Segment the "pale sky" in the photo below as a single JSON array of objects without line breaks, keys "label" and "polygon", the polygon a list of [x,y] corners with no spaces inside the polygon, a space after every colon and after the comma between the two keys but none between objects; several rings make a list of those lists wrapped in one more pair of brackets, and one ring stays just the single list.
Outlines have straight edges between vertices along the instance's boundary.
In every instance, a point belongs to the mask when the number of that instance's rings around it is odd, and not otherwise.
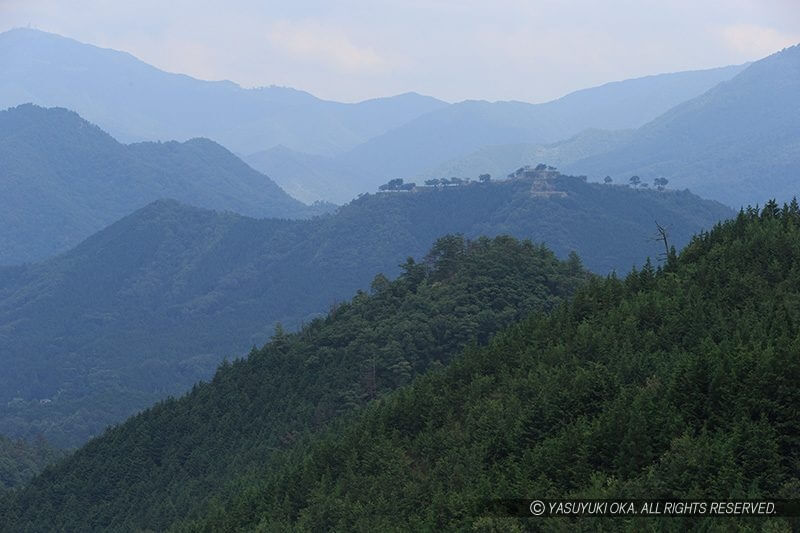
[{"label": "pale sky", "polygon": [[0,31],[27,25],[96,45],[127,51],[148,63],[171,72],[182,72],[201,79],[229,79],[246,87],[276,85],[296,87],[328,99],[350,101],[414,91],[451,101],[467,99],[545,101],[574,90],[631,77],[740,63],[760,58],[800,41],[800,0],[295,0],[286,2],[247,0],[210,1],[200,0],[0,0]]}]

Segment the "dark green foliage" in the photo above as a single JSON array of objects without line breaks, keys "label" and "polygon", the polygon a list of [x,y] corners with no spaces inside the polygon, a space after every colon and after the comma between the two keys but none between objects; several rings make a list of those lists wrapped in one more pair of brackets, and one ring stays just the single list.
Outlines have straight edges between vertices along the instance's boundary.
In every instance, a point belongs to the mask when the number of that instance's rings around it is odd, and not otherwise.
[{"label": "dark green foliage", "polygon": [[335,306],[326,318],[315,319],[294,335],[276,327],[270,343],[241,360],[221,365],[211,383],[196,385],[186,397],[164,401],[90,442],[67,460],[47,471],[19,493],[7,516],[19,513],[19,521],[10,520],[6,527],[16,531],[61,530],[75,531],[149,528],[160,531],[175,520],[203,510],[206,500],[237,476],[261,471],[275,453],[293,445],[340,413],[361,409],[366,403],[410,382],[415,376],[431,368],[441,368],[468,344],[485,344],[497,330],[534,312],[552,309],[589,277],[575,258],[561,263],[548,249],[507,237],[483,238],[470,242],[459,236],[449,236],[439,240],[422,264],[408,258],[399,277],[391,282],[379,274],[373,282],[373,295],[358,292],[352,301]]},{"label": "dark green foliage", "polygon": [[662,269],[648,265],[622,279],[594,280],[549,316],[537,315],[510,328],[484,348],[470,348],[445,369],[431,373],[282,455],[281,466],[264,475],[241,478],[238,495],[214,503],[205,518],[175,529],[191,531],[337,531],[518,530],[534,526],[556,531],[727,530],[797,530],[798,522],[704,518],[563,521],[502,519],[482,515],[482,501],[488,498],[623,497],[634,498],[798,498],[800,462],[800,357],[800,214],[796,203],[781,208],[772,201],[760,212],[754,208],[696,238]]},{"label": "dark green foliage", "polygon": [[367,289],[376,271],[395,278],[405,257],[422,257],[440,235],[459,232],[470,238],[506,234],[545,243],[562,258],[577,250],[588,268],[602,273],[614,268],[624,271],[663,250],[653,238],[656,220],[668,226],[671,244],[684,245],[692,234],[734,213],[719,204],[703,201],[686,192],[649,192],[587,184],[576,178],[555,178],[554,187],[567,193],[567,197],[532,197],[530,181],[478,183],[411,192],[367,195],[342,208],[334,215],[308,221],[257,220],[180,206],[174,202],[156,202],[96,234],[70,252],[43,264],[0,270],[0,415],[0,434],[30,438],[41,433],[53,444],[75,447],[105,428],[169,395],[181,394],[199,379],[207,379],[224,356],[235,356],[265,342],[278,321],[291,331],[361,289]]},{"label": "dark green foliage", "polygon": [[21,486],[45,467],[64,455],[63,451],[53,448],[43,440],[38,440],[33,443],[28,443],[24,441],[9,439],[0,435],[0,491]]},{"label": "dark green foliage", "polygon": [[220,145],[206,139],[194,139],[184,142],[121,144],[97,127],[85,121],[73,112],[58,108],[46,109],[28,104],[0,112],[0,261],[0,266],[44,259],[68,249],[93,233],[133,211],[159,199],[172,198],[195,206],[234,211],[245,215],[296,218],[308,217],[326,210],[325,206],[309,207],[290,197],[267,177],[252,169]]}]

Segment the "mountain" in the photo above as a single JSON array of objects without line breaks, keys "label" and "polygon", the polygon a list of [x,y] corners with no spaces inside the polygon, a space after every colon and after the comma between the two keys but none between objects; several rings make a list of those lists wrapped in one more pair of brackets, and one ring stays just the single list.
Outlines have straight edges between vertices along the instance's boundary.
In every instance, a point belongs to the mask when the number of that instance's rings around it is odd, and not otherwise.
[{"label": "mountain", "polygon": [[607,151],[578,160],[566,166],[568,170],[600,178],[609,174],[624,180],[634,174],[646,179],[665,176],[677,187],[686,187],[703,196],[713,198],[733,206],[762,203],[772,196],[786,201],[798,192],[797,178],[800,173],[800,106],[797,96],[800,92],[800,44],[753,63],[738,75],[697,97],[677,106],[635,131],[628,141]]},{"label": "mountain", "polygon": [[[269,345],[232,364],[223,364],[213,382],[196,386],[188,396],[159,404],[95,440],[44,476],[59,476],[69,471],[81,471],[81,481],[65,489],[72,495],[70,508],[53,509],[50,528],[85,531],[104,528],[164,530],[172,519],[199,511],[225,480],[259,467],[265,460],[306,433],[321,428],[338,414],[360,409],[364,404],[406,383],[428,368],[440,367],[470,342],[484,344],[499,328],[534,311],[553,308],[588,278],[577,257],[561,263],[547,248],[503,237],[466,242],[462,237],[450,236],[438,240],[423,262],[406,262],[403,274],[392,283],[380,274],[372,282],[372,296],[360,291],[352,301],[337,306],[326,318],[315,320],[292,336],[278,330]],[[83,518],[71,523],[67,516],[81,507]],[[154,458],[184,457],[176,462]],[[95,501],[90,493],[103,494]],[[129,467],[136,462],[142,469]]]},{"label": "mountain", "polygon": [[[342,154],[323,157],[283,150],[255,153],[244,158],[254,167],[271,176],[283,187],[307,201],[322,199],[338,202],[372,190],[390,178],[471,177],[498,168],[497,175],[504,176],[509,169],[492,165],[480,169],[475,163],[489,163],[500,156],[521,157],[520,161],[539,163],[530,152],[540,152],[539,144],[558,142],[592,128],[619,129],[639,127],[676,105],[699,94],[741,72],[745,65],[707,70],[673,73],[616,82],[575,92],[547,103],[465,101],[426,113],[367,141]],[[568,154],[577,156],[595,152],[609,143],[589,144],[583,142],[579,148],[568,150]],[[453,160],[472,159],[467,165],[454,165]],[[495,151],[497,146],[501,152],[485,160],[482,156]],[[554,157],[548,164],[559,164]]]},{"label": "mountain", "polygon": [[[337,531],[374,530],[521,531],[530,529],[583,531],[614,530],[794,530],[797,518],[704,515],[665,517],[574,518],[532,517],[527,505],[533,500],[616,499],[771,500],[797,496],[800,449],[797,380],[800,376],[800,307],[800,210],[796,201],[783,209],[771,201],[761,213],[752,208],[711,231],[697,236],[685,250],[656,272],[650,265],[622,279],[595,280],[549,316],[537,315],[497,335],[488,347],[469,349],[443,370],[431,372],[352,417],[341,419],[325,434],[298,444],[281,457],[278,464],[230,483],[236,496],[217,501],[202,519],[173,529],[177,531]],[[41,488],[57,487],[60,477],[39,480]],[[63,500],[57,492],[47,493],[43,503]]]},{"label": "mountain", "polygon": [[342,156],[343,160],[372,169],[382,169],[384,176],[412,176],[444,161],[467,154],[488,145],[523,143],[543,144],[559,141],[591,128],[622,129],[641,126],[670,108],[736,75],[743,69],[743,65],[709,70],[660,75],[612,83],[572,93],[552,102],[542,103],[466,101],[421,116],[362,144]]},{"label": "mountain", "polygon": [[[340,530],[526,530],[533,519],[515,519],[521,501],[493,501],[500,498],[778,498],[793,495],[798,482],[795,465],[799,452],[796,381],[800,376],[797,300],[800,253],[800,210],[796,202],[781,209],[773,202],[760,213],[752,209],[694,238],[678,257],[673,250],[662,269],[649,262],[623,279],[593,277],[585,284],[576,255],[559,265],[545,249],[504,237],[468,243],[453,235],[438,241],[423,263],[407,262],[402,275],[393,283],[378,275],[371,296],[362,293],[292,336],[278,330],[270,343],[243,360],[221,366],[211,383],[199,385],[182,399],[166,401],[118,426],[0,502],[8,531],[69,530],[275,531]],[[545,529],[597,530],[602,524],[587,517],[579,522],[542,518]],[[687,516],[674,519],[675,530],[706,529],[725,518]],[[524,314],[524,307],[544,309],[492,336],[478,334]],[[474,335],[478,341],[456,356],[462,340]],[[614,524],[637,530],[650,518]],[[567,303],[555,293],[578,284]],[[724,529],[735,529],[739,522],[725,522]]]},{"label": "mountain", "polygon": [[72,109],[124,142],[164,140],[186,140],[197,137],[212,138],[236,153],[249,154],[281,144],[299,151],[328,154],[341,152],[425,113],[448,105],[436,99],[411,93],[352,104],[323,101],[303,91],[279,87],[245,89],[229,81],[209,82],[159,70],[126,53],[96,47],[56,35],[29,29],[16,29],[0,34],[0,109],[26,103],[50,107],[57,106]]},{"label": "mountain", "polygon": [[158,70],[126,53],[103,49],[37,30],[17,29],[0,34],[0,108],[27,103],[71,108],[124,142],[207,137],[244,156],[250,164],[305,201],[334,201],[341,204],[364,192],[370,191],[391,177],[443,177],[429,174],[447,161],[460,158],[488,146],[514,144],[547,144],[569,138],[589,128],[624,129],[639,127],[678,104],[699,95],[739,73],[746,65],[659,75],[611,83],[572,93],[548,103],[466,101],[454,105],[413,93],[349,104],[325,101],[299,90],[277,87],[245,89],[229,81],[209,82]]},{"label": "mountain", "polygon": [[470,238],[507,234],[546,243],[561,258],[578,251],[589,268],[597,272],[623,271],[661,253],[664,245],[654,240],[654,219],[669,227],[671,243],[682,246],[692,234],[734,213],[720,204],[704,201],[684,191],[638,191],[625,187],[588,184],[577,178],[558,176],[547,182],[553,193],[533,191],[530,179],[366,195],[339,209],[336,214],[305,221],[261,220],[187,207],[174,202],[155,202],[101,231],[66,253],[43,263],[0,270],[0,362],[6,370],[0,375],[0,434],[30,438],[42,433],[48,441],[61,446],[78,445],[107,426],[170,394],[182,393],[199,379],[207,378],[223,357],[239,354],[267,340],[277,322],[292,330],[360,289],[366,289],[377,271],[394,278],[406,256],[419,257],[443,234],[460,233]]},{"label": "mountain", "polygon": [[196,206],[233,211],[249,215],[289,218],[307,217],[325,211],[325,206],[310,207],[290,197],[268,178],[249,167],[221,146],[206,139],[194,139],[184,142],[121,144],[104,132],[72,112],[58,108],[46,109],[28,104],[0,112],[0,264],[12,264],[43,259],[70,248],[94,232],[156,199],[170,197]]}]

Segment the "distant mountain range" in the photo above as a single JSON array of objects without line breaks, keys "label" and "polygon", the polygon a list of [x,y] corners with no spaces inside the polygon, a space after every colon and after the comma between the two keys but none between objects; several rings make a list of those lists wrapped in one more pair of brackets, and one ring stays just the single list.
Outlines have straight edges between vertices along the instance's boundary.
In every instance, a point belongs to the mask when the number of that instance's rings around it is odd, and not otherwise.
[{"label": "distant mountain range", "polygon": [[796,45],[754,63],[738,75],[703,94],[678,106],[637,130],[618,146],[576,161],[566,166],[570,171],[588,174],[599,178],[608,173],[623,180],[632,175],[647,179],[663,176],[669,178],[675,187],[687,187],[701,195],[722,201],[734,207],[757,203],[763,204],[772,197],[787,201],[800,193],[800,61],[800,45]]},{"label": "distant mountain range", "polygon": [[192,205],[236,212],[258,217],[304,218],[326,211],[330,206],[308,206],[290,197],[271,180],[248,166],[221,146],[207,139],[194,139],[184,142],[120,144],[109,135],[72,112],[58,108],[46,109],[28,104],[0,112],[0,262],[0,266],[38,260],[70,248],[91,234],[137,209],[159,198],[174,198]]},{"label": "distant mountain range", "polygon": [[72,109],[124,142],[159,140],[186,140],[196,137],[209,137],[236,153],[248,154],[282,144],[294,149],[314,153],[332,154],[341,152],[427,112],[448,105],[440,100],[411,93],[352,104],[324,101],[302,91],[280,87],[245,89],[229,81],[211,82],[198,80],[185,75],[166,73],[139,60],[127,53],[97,47],[52,34],[30,29],[16,29],[0,34],[0,109],[29,102],[48,107],[57,106]]},{"label": "distant mountain range", "polygon": [[291,329],[309,321],[359,289],[366,289],[377,271],[394,277],[407,256],[420,258],[437,238],[450,232],[472,237],[507,234],[548,244],[561,258],[576,250],[590,269],[604,274],[613,268],[621,272],[663,252],[663,245],[653,239],[656,220],[669,226],[671,243],[681,247],[693,233],[733,214],[729,209],[686,192],[637,191],[630,188],[586,183],[577,178],[557,177],[550,182],[554,191],[533,194],[529,179],[364,196],[332,214],[306,221],[262,220],[192,208],[168,200],[152,204],[97,233],[67,253],[40,264],[0,269],[0,366],[0,434],[31,437],[41,433],[58,445],[76,445],[111,424],[165,396],[182,392],[198,380],[207,377],[224,356],[235,356],[268,340],[276,321]]},{"label": "distant mountain range", "polygon": [[450,105],[442,101],[412,93],[351,104],[324,101],[299,90],[274,87],[246,90],[231,82],[209,82],[161,71],[125,53],[100,48],[36,30],[18,29],[0,34],[0,108],[26,103],[70,108],[124,142],[148,140],[183,140],[206,136],[245,158],[249,164],[273,178],[283,189],[303,201],[325,200],[342,204],[394,177],[410,178],[425,173],[452,159],[462,157],[490,145],[556,142],[575,135],[588,128],[618,129],[639,127],[676,105],[697,96],[740,72],[745,65],[653,76],[617,82],[575,92],[548,103],[466,101]]},{"label": "distant mountain range", "polygon": [[634,174],[648,182],[657,177],[667,177],[673,187],[688,188],[702,196],[716,199],[734,207],[764,202],[773,196],[787,201],[800,193],[800,126],[800,45],[789,48],[752,64],[739,74],[704,93],[679,105],[637,129],[619,130],[589,130],[571,138],[547,145],[517,144],[484,147],[466,156],[456,158],[418,175],[418,179],[434,176],[474,176],[485,171],[502,176],[522,164],[534,165],[542,162],[601,181],[607,174],[618,182],[626,183]]},{"label": "distant mountain range", "polygon": [[[274,177],[283,186],[305,200],[323,198],[338,202],[345,201],[359,193],[371,191],[390,178],[423,176],[430,177],[448,177],[453,174],[432,176],[430,171],[445,162],[491,145],[552,143],[575,135],[589,128],[614,129],[639,127],[677,104],[696,96],[741,72],[745,65],[707,70],[667,74],[617,82],[572,93],[552,102],[544,103],[465,101],[427,113],[365,142],[342,154],[324,157],[294,152],[267,150],[244,157],[254,167]],[[330,184],[337,184],[336,196],[329,196]],[[475,177],[486,169],[469,176]]]}]

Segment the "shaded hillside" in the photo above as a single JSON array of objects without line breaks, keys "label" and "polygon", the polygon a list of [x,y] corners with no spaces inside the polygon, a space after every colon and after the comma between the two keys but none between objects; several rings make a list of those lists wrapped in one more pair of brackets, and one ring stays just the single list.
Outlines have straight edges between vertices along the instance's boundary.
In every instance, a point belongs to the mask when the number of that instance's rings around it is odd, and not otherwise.
[{"label": "shaded hillside", "polygon": [[309,439],[284,455],[281,467],[235,481],[237,495],[214,504],[204,519],[174,529],[178,531],[471,531],[523,531],[532,528],[557,531],[726,530],[796,531],[798,519],[718,516],[596,519],[588,518],[508,517],[516,508],[490,505],[490,500],[502,498],[526,500],[591,498],[746,499],[758,501],[797,497],[800,423],[797,417],[800,337],[800,210],[795,203],[782,211],[773,202],[760,214],[753,209],[697,238],[662,271],[648,266],[621,279],[596,280],[548,317],[540,315],[509,328],[485,348],[470,349],[444,370],[432,372],[353,417],[341,420],[323,436]]},{"label": "shaded hillside", "polygon": [[47,466],[64,456],[64,452],[50,446],[42,440],[32,443],[19,440],[12,440],[0,435],[0,490],[19,487],[23,485]]},{"label": "shaded hillside", "polygon": [[[547,310],[561,302],[589,277],[576,257],[560,263],[548,249],[505,237],[467,242],[457,235],[440,239],[422,262],[406,261],[402,275],[392,283],[379,273],[372,282],[371,296],[359,291],[353,300],[335,307],[326,318],[316,319],[298,333],[289,335],[279,330],[262,350],[253,350],[247,359],[223,365],[211,383],[196,386],[185,398],[163,402],[89,443],[66,461],[48,471],[30,488],[20,492],[18,503],[24,517],[15,525],[8,510],[0,512],[9,519],[4,526],[23,531],[26,520],[36,518],[35,529],[94,530],[164,529],[172,520],[202,511],[211,494],[223,488],[226,481],[246,472],[261,469],[265,461],[309,432],[316,431],[338,414],[362,408],[367,402],[405,384],[430,367],[442,367],[469,342],[484,344],[498,329],[537,310]],[[51,497],[55,506],[44,514],[41,506]]]},{"label": "shaded hillside", "polygon": [[[545,243],[562,258],[577,250],[589,268],[602,273],[614,268],[623,271],[661,253],[664,246],[654,240],[654,219],[670,227],[672,241],[678,246],[688,241],[691,234],[733,214],[727,208],[682,192],[643,191],[585,183],[578,178],[558,177],[552,183],[567,197],[532,197],[530,180],[523,180],[363,196],[332,215],[309,221],[260,220],[190,208],[171,202],[154,203],[89,238],[70,252],[41,264],[0,270],[0,362],[8,371],[0,375],[0,433],[17,436],[45,435],[48,440],[62,445],[80,443],[103,428],[169,394],[178,394],[209,374],[224,356],[234,356],[266,341],[277,321],[292,329],[318,315],[359,289],[366,289],[377,271],[394,278],[406,256],[419,257],[444,233],[461,233],[470,238],[508,234]],[[39,400],[51,399],[45,407]]]},{"label": "shaded hillside", "polygon": [[44,109],[30,104],[0,112],[0,261],[0,265],[38,260],[70,248],[91,234],[135,210],[159,198],[173,198],[196,206],[233,211],[252,216],[290,218],[308,217],[323,211],[325,206],[310,207],[290,197],[266,176],[255,171],[219,145],[206,139],[193,139],[184,143],[145,143],[124,145],[74,113],[60,108]]},{"label": "shaded hillside", "polygon": [[623,179],[635,174],[647,179],[665,175],[677,187],[686,187],[703,196],[713,198],[736,207],[758,202],[763,204],[771,196],[785,201],[798,193],[797,178],[800,172],[800,83],[800,44],[756,62],[730,80],[693,99],[678,106],[634,132],[630,140],[618,147],[565,166],[570,170],[601,178],[608,174]]},{"label": "shaded hillside", "polygon": [[201,136],[212,138],[237,153],[250,153],[281,144],[310,153],[334,153],[345,150],[425,113],[448,105],[436,99],[412,93],[351,104],[324,101],[302,91],[280,87],[245,89],[229,81],[210,82],[161,71],[124,52],[100,48],[56,35],[29,29],[16,29],[0,34],[0,109],[25,103],[71,108],[124,142],[163,140],[185,140]]}]

